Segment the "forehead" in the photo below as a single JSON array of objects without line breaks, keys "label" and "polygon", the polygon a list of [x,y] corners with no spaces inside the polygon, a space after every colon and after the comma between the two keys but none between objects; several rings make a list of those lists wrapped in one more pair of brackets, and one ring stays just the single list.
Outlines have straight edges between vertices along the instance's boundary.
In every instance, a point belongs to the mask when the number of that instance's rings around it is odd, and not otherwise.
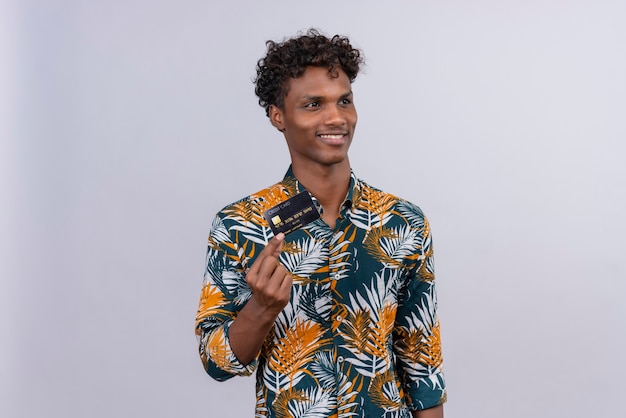
[{"label": "forehead", "polygon": [[286,98],[297,99],[306,96],[321,96],[344,95],[351,92],[351,84],[349,78],[340,67],[335,67],[331,73],[328,67],[307,67],[304,72],[300,77],[289,79]]}]

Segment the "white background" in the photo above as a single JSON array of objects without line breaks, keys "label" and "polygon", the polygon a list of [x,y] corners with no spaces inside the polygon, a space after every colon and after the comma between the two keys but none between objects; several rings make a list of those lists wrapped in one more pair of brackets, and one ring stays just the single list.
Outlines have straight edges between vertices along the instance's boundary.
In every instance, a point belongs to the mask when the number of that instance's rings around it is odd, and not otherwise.
[{"label": "white background", "polygon": [[626,329],[624,250],[626,199],[626,2],[617,0],[433,1],[296,1],[14,0],[0,3],[1,181],[2,186],[0,322],[0,414],[4,417],[252,417],[254,404],[253,377],[217,383],[204,373],[198,357],[193,328],[203,271],[206,238],[214,213],[226,204],[279,180],[290,162],[284,141],[268,122],[253,93],[254,66],[269,39],[281,39],[314,25],[329,34],[346,34],[365,52],[367,66],[353,86],[360,120],[350,157],[356,174],[368,182],[419,204],[429,217],[434,231],[446,375],[449,389],[446,417],[623,417]]}]

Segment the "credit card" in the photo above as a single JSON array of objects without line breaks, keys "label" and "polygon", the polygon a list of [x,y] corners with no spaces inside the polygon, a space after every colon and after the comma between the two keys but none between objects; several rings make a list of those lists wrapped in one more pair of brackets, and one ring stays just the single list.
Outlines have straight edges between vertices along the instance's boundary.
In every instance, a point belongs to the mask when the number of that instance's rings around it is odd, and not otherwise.
[{"label": "credit card", "polygon": [[265,211],[264,216],[275,235],[282,232],[286,235],[298,229],[319,218],[320,215],[308,192],[304,191],[296,195]]}]

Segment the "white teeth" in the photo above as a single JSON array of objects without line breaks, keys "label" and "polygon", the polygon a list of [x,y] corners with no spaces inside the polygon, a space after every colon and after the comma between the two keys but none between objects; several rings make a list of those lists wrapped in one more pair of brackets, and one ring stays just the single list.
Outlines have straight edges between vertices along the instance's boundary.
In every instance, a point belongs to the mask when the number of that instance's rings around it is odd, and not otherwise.
[{"label": "white teeth", "polygon": [[319,136],[323,138],[334,139],[339,139],[343,137],[343,134],[336,134],[332,135],[330,134],[322,134]]}]

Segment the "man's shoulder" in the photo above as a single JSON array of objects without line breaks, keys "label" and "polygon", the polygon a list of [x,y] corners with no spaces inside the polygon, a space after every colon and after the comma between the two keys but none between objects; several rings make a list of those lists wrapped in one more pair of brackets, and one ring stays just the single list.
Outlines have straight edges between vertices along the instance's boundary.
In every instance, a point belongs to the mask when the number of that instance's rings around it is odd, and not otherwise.
[{"label": "man's shoulder", "polygon": [[266,210],[287,199],[294,194],[294,188],[289,182],[281,181],[242,198],[225,206],[218,212],[218,216],[224,219],[228,218],[243,219],[255,221],[263,223],[263,214]]},{"label": "man's shoulder", "polygon": [[404,198],[392,193],[387,192],[377,187],[373,186],[367,182],[357,178],[357,187],[358,199],[357,206],[364,206],[368,208],[374,207],[401,208],[405,211],[413,212],[415,214],[424,218],[423,212],[418,205]]}]

